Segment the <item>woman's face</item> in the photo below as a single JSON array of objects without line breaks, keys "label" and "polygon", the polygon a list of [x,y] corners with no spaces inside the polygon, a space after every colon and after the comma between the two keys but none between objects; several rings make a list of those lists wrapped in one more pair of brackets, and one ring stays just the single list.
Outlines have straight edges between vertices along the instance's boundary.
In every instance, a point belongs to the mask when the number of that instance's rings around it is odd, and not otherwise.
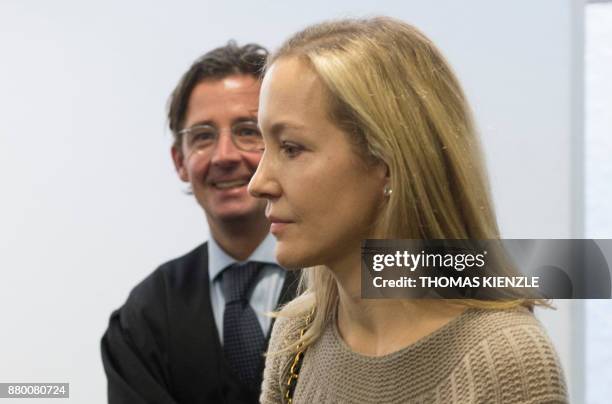
[{"label": "woman's face", "polygon": [[365,164],[349,141],[349,135],[329,121],[323,84],[309,66],[295,58],[277,60],[265,75],[260,94],[258,119],[265,142],[265,150],[257,170],[249,184],[249,190],[253,195],[267,200],[266,215],[271,222],[271,233],[278,239],[276,254],[279,263],[287,268],[298,268],[323,264],[333,268],[351,255],[360,254],[361,240],[371,235],[371,228],[383,205],[383,190],[387,180],[385,164]]}]

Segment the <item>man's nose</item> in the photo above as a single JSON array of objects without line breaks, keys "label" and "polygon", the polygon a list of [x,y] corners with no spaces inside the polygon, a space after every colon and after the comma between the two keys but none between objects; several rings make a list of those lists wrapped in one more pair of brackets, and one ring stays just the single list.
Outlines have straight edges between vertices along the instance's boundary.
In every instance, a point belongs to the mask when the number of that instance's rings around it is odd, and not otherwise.
[{"label": "man's nose", "polygon": [[217,141],[212,152],[211,163],[217,165],[233,165],[241,160],[240,150],[236,146],[233,141],[230,131],[221,131],[218,136]]}]

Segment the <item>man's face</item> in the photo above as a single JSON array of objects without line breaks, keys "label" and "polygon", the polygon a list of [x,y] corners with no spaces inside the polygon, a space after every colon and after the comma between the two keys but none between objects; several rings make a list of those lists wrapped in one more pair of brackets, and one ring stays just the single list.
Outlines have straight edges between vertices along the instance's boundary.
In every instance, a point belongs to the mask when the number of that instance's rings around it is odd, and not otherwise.
[{"label": "man's face", "polygon": [[261,158],[261,152],[257,151],[252,152],[239,150],[232,141],[231,131],[236,125],[248,120],[256,122],[257,116],[260,82],[250,75],[233,75],[222,79],[207,80],[199,83],[194,88],[189,99],[184,128],[190,128],[197,125],[208,125],[216,128],[219,134],[216,144],[206,149],[198,148],[189,142],[185,134],[179,149],[173,146],[172,152],[174,163],[181,180],[190,183],[197,200],[204,210],[211,225],[222,226],[227,223],[254,218],[258,216],[263,217],[266,201],[254,198],[247,192],[247,186]]}]

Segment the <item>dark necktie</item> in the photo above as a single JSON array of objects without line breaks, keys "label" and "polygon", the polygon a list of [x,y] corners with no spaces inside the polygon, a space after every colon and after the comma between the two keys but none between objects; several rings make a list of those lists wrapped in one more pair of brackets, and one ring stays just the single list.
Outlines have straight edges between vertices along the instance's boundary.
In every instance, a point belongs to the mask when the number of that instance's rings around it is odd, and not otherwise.
[{"label": "dark necktie", "polygon": [[222,279],[223,290],[226,301],[223,323],[224,354],[230,365],[243,383],[252,389],[258,390],[261,385],[263,357],[265,346],[265,338],[255,312],[250,305],[248,300],[249,292],[253,287],[261,265],[254,262],[248,262],[244,264],[235,264],[224,270]]}]

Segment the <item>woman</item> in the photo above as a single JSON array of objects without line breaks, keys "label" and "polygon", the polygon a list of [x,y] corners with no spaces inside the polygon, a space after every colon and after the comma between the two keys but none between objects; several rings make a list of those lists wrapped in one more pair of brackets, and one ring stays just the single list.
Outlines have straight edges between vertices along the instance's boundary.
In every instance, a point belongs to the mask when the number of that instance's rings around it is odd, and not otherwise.
[{"label": "woman", "polygon": [[467,101],[453,73],[432,42],[411,26],[389,18],[321,23],[294,35],[270,58],[260,94],[259,121],[266,145],[264,155],[249,187],[252,194],[265,199],[272,232],[277,239],[277,262],[288,268],[303,268],[303,293],[279,312],[268,351],[261,402],[332,403],[478,402],[483,403],[566,402],[566,390],[558,359],[544,331],[529,310],[538,302],[522,300],[491,302],[468,300],[363,300],[360,294],[361,240],[371,238],[400,239],[491,239],[499,236]]}]

